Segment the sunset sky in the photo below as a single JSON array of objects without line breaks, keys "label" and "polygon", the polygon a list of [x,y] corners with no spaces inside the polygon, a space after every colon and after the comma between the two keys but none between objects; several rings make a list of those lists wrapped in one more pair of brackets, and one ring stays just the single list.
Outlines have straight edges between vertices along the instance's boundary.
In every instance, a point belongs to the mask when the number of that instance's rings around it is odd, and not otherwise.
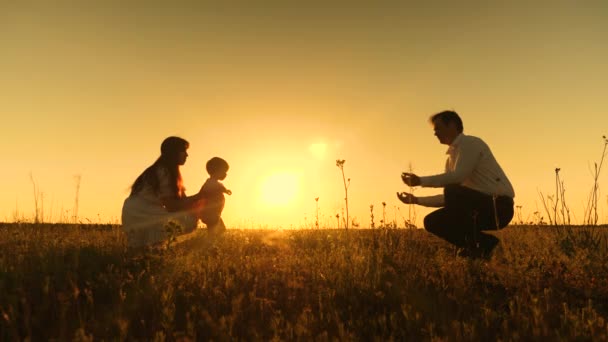
[{"label": "sunset sky", "polygon": [[[382,201],[386,202],[387,220],[408,218],[408,207],[399,203],[394,193],[407,190],[399,176],[411,166],[419,176],[442,172],[447,146],[439,144],[427,120],[430,115],[445,109],[457,110],[463,119],[466,134],[482,137],[490,146],[515,188],[515,200],[525,219],[542,208],[538,191],[551,195],[555,189],[555,167],[560,167],[568,204],[579,222],[591,187],[593,163],[600,160],[604,143],[602,137],[608,134],[608,1],[395,1],[353,5],[349,2],[242,1],[236,2],[151,1],[143,2],[80,1],[51,3],[0,1],[0,95],[2,175],[0,179],[0,222],[34,217],[34,191],[30,174],[43,194],[45,222],[73,216],[77,175],[81,176],[78,217],[85,222],[119,222],[122,203],[136,177],[159,156],[162,139],[175,134],[190,141],[189,158],[182,170],[188,194],[196,193],[207,177],[204,164],[212,156],[224,157],[232,166],[224,183],[232,192],[223,215],[228,227],[300,227],[314,224],[317,196],[321,226],[335,226],[335,215],[343,209],[344,188],[336,159],[345,159],[344,171],[351,180],[349,191],[351,214],[364,228],[370,225],[370,204],[375,206],[376,225],[382,218]],[[607,171],[600,175],[600,221],[607,222]],[[428,209],[417,207],[419,227]],[[417,189],[415,194],[436,194],[438,189]]]}]

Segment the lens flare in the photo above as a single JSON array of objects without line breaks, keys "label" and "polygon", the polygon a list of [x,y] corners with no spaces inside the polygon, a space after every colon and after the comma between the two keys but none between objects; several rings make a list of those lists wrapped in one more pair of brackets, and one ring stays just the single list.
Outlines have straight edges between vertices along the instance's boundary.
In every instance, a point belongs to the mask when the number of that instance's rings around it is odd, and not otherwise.
[{"label": "lens flare", "polygon": [[289,205],[294,200],[298,193],[300,188],[300,178],[297,174],[290,172],[278,172],[272,174],[264,179],[261,183],[260,190],[260,198],[263,205],[274,207],[283,207]]}]

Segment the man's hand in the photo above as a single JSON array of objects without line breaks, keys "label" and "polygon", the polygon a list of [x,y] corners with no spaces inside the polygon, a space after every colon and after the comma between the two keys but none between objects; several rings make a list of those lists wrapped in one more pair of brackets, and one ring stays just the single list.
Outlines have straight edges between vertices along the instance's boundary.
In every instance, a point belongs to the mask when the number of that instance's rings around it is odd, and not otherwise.
[{"label": "man's hand", "polygon": [[409,186],[417,186],[421,184],[420,179],[418,176],[412,173],[405,173],[405,172],[401,174],[401,177],[404,183]]},{"label": "man's hand", "polygon": [[402,193],[397,193],[397,197],[398,197],[400,201],[406,204],[418,204],[418,198],[412,194],[404,192],[400,192]]},{"label": "man's hand", "polygon": [[227,193],[225,194],[232,195],[232,191],[228,189],[224,192]]}]

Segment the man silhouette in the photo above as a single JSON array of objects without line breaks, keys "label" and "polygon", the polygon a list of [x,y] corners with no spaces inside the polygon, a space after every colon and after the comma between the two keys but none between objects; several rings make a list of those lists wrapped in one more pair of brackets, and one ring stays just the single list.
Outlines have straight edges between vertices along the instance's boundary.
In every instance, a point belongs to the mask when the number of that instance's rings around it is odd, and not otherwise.
[{"label": "man silhouette", "polygon": [[455,111],[444,111],[431,116],[430,121],[433,126],[435,135],[441,144],[449,145],[444,173],[431,176],[420,177],[411,173],[402,173],[401,177],[404,183],[410,186],[435,187],[443,187],[443,194],[434,196],[418,197],[406,192],[397,193],[398,197],[403,203],[441,208],[424,217],[424,226],[426,230],[460,248],[460,254],[475,257],[488,257],[499,241],[495,236],[483,233],[482,230],[498,230],[506,227],[513,217],[513,206],[514,190],[508,178],[496,160],[487,144],[480,138],[463,134],[463,122]]}]

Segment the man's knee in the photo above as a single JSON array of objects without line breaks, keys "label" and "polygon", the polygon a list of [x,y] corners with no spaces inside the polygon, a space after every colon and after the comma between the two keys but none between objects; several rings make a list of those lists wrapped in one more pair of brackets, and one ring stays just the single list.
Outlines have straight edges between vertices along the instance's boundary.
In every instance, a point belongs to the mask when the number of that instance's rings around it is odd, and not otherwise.
[{"label": "man's knee", "polygon": [[438,221],[433,213],[426,215],[423,221],[424,226],[425,230],[426,230],[432,233],[436,233],[437,232],[439,227],[438,222]]},{"label": "man's knee", "polygon": [[497,206],[498,225],[501,229],[505,227],[510,223],[513,218],[514,214],[514,207],[512,199],[508,198],[500,198],[500,196],[497,200],[495,205]]},{"label": "man's knee", "polygon": [[499,218],[499,222],[498,224],[500,229],[501,229],[507,226],[511,221],[514,215],[513,212],[513,210],[509,211],[507,209],[507,212],[501,214]]}]

